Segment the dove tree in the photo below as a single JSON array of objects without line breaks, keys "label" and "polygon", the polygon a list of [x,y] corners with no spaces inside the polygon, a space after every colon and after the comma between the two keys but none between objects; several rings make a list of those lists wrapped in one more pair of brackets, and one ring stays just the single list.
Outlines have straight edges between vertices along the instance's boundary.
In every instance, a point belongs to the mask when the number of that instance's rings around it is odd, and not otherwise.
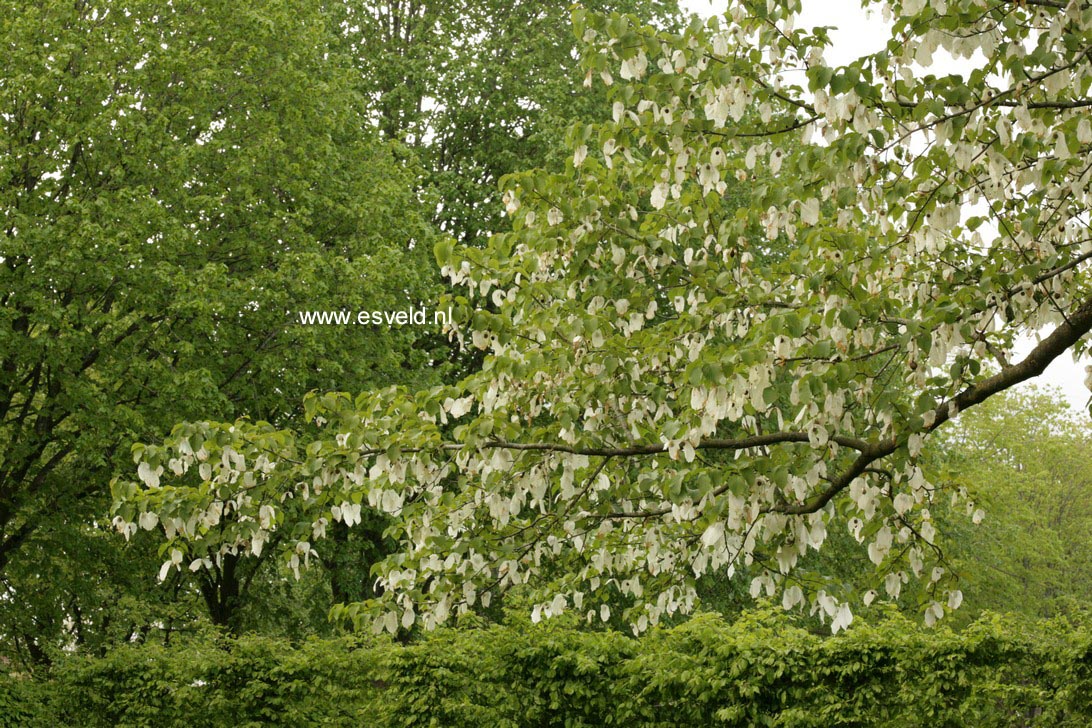
[{"label": "dove tree", "polygon": [[[304,409],[320,434],[306,438],[251,422],[182,424],[164,441],[135,449],[139,478],[114,481],[116,524],[124,531],[166,524],[165,570],[205,567],[280,537],[289,567],[305,563],[330,522],[356,519],[358,504],[385,511],[401,548],[374,569],[379,598],[334,609],[336,614],[387,629],[432,627],[522,584],[535,595],[534,620],[572,609],[592,620],[610,620],[612,604],[637,632],[695,604],[694,582],[701,574],[748,572],[751,594],[779,596],[784,606],[811,609],[838,630],[850,624],[855,600],[896,599],[911,577],[922,581],[922,616],[930,625],[963,599],[940,548],[930,509],[938,498],[951,498],[972,517],[979,508],[963,491],[943,492],[927,481],[918,462],[926,437],[966,410],[1039,373],[1056,357],[1085,350],[1092,319],[1089,218],[1092,129],[1092,5],[1085,0],[952,0],[873,3],[891,18],[891,38],[883,49],[841,68],[826,62],[827,32],[793,27],[800,2],[732,1],[725,16],[668,34],[621,15],[572,14],[576,34],[584,41],[587,83],[608,86],[612,120],[570,131],[571,162],[562,174],[530,173],[506,179],[504,197],[511,226],[482,249],[439,243],[436,257],[457,289],[453,337],[486,353],[482,369],[453,386],[309,395]],[[874,564],[876,573],[852,588],[831,584],[801,556],[821,548],[831,529],[848,529]],[[975,64],[968,76],[926,74],[920,67],[942,48]],[[1042,333],[1030,354],[1015,357],[1013,339],[1026,330]]]},{"label": "dove tree", "polygon": [[[416,163],[415,194],[432,204],[432,225],[463,244],[479,246],[504,223],[498,180],[510,172],[539,167],[561,169],[567,156],[564,133],[572,120],[610,118],[604,87],[580,88],[578,43],[568,23],[570,2],[531,0],[454,0],[399,3],[353,0],[328,7],[341,31],[339,43],[359,74],[359,85],[382,137],[398,141]],[[384,550],[377,529],[359,528],[349,531],[336,521],[321,552],[324,563],[343,562],[329,571],[333,599],[349,600],[369,591],[367,572],[375,550]],[[588,0],[582,4],[590,10],[633,13],[658,26],[678,26],[680,14],[675,0]],[[437,332],[432,330],[424,341],[444,350],[453,367],[448,382],[479,364],[479,352],[460,352]],[[438,269],[430,264],[421,268],[439,281]],[[364,512],[365,525],[379,516]],[[336,387],[352,390],[347,382]]]}]

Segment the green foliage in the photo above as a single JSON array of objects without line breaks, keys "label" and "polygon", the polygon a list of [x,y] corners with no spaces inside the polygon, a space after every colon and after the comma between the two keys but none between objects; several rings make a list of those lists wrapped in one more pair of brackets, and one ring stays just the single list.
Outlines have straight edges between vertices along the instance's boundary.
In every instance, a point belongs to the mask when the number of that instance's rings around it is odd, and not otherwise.
[{"label": "green foliage", "polygon": [[1056,392],[1033,390],[1006,394],[969,413],[936,443],[932,479],[948,488],[967,490],[971,500],[965,511],[982,522],[976,526],[969,523],[960,508],[946,518],[951,534],[944,542],[950,561],[962,576],[967,606],[972,610],[984,609],[1042,617],[1079,613],[1092,599],[1092,428]]},{"label": "green foliage", "polygon": [[0,672],[0,728],[22,728],[26,726],[35,726],[48,724],[50,715],[49,710],[50,686],[46,682],[33,680],[28,676],[9,675],[5,672]]},{"label": "green foliage", "polygon": [[[777,608],[750,612],[733,624],[707,613],[669,630],[657,629],[638,639],[612,631],[584,631],[556,622],[438,630],[405,647],[386,640],[313,640],[296,645],[257,636],[218,642],[193,642],[168,650],[150,645],[119,648],[103,658],[73,657],[56,666],[48,682],[0,679],[0,694],[17,710],[42,712],[29,726],[65,721],[89,726],[218,725],[525,726],[919,726],[1084,726],[1092,715],[1092,634],[1064,623],[1030,624],[988,616],[962,631],[926,630],[898,616],[855,627],[834,638],[801,629]],[[36,706],[26,702],[48,692],[50,699]]]},{"label": "green foliage", "polygon": [[[436,299],[429,199],[415,193],[416,171],[399,144],[379,138],[350,59],[338,50],[339,36],[324,5],[306,0],[264,0],[244,7],[216,1],[183,8],[156,3],[4,2],[0,8],[0,42],[6,50],[0,95],[0,340],[0,565],[3,611],[0,639],[57,645],[70,618],[85,634],[66,636],[84,647],[111,637],[106,621],[124,635],[140,618],[116,607],[111,591],[151,605],[162,601],[149,580],[131,577],[139,562],[154,572],[157,554],[139,548],[125,552],[104,524],[110,476],[128,460],[131,442],[166,432],[179,420],[213,414],[289,421],[309,389],[361,389],[398,380],[417,387],[441,379],[423,331],[299,325],[298,310],[395,308]],[[252,571],[245,563],[233,578],[222,573],[203,580],[213,618],[227,624]]]},{"label": "green foliage", "polygon": [[[213,620],[233,627],[282,628],[299,617],[275,564],[250,562],[169,582],[161,593],[146,576],[160,561],[146,542],[125,550],[102,529],[106,482],[126,462],[132,441],[157,438],[182,419],[243,417],[288,423],[308,390],[363,390],[379,384],[431,385],[442,378],[449,347],[438,331],[297,325],[297,310],[376,310],[434,303],[440,286],[430,251],[438,229],[473,242],[497,223],[499,176],[566,157],[556,149],[570,120],[603,108],[601,89],[575,93],[579,64],[568,22],[568,3],[321,3],[308,0],[263,0],[241,9],[228,1],[165,9],[162,3],[7,3],[0,7],[0,41],[8,51],[0,84],[0,217],[0,568],[0,639],[54,647],[65,639],[92,650],[156,621],[147,612],[191,622],[203,601]],[[355,601],[371,595],[370,563],[386,552],[381,516],[364,515],[363,527],[320,548],[332,594],[302,601],[323,613],[330,599]],[[633,0],[602,4],[665,19],[675,15],[671,2]],[[250,609],[250,595],[271,601]]]},{"label": "green foliage", "polygon": [[[376,566],[380,593],[337,613],[391,632],[420,623],[429,628],[490,601],[496,592],[529,582],[539,589],[531,615],[550,618],[571,609],[609,621],[611,602],[626,600],[624,618],[640,630],[694,606],[702,574],[747,575],[751,597],[781,595],[785,607],[808,606],[837,630],[853,621],[851,604],[915,592],[927,625],[959,606],[963,596],[937,542],[938,491],[924,476],[923,444],[944,423],[1038,373],[1067,350],[1084,351],[1092,325],[1092,244],[1087,240],[1090,58],[1076,38],[1092,30],[1092,13],[1044,4],[983,12],[972,1],[879,3],[896,16],[888,47],[839,69],[826,65],[827,33],[792,27],[799,2],[737,1],[724,16],[671,32],[632,16],[572,10],[588,85],[605,87],[611,118],[569,128],[565,167],[508,176],[501,185],[510,227],[481,247],[443,239],[434,248],[443,272],[457,288],[450,301],[465,350],[481,352],[483,366],[451,386],[310,396],[305,410],[317,433],[276,435],[298,445],[266,455],[267,432],[248,423],[187,425],[137,454],[139,482],[119,477],[115,505],[124,530],[164,512],[206,518],[210,493],[241,482],[252,501],[239,508],[246,525],[231,532],[168,532],[165,552],[182,546],[217,555],[283,537],[287,564],[306,561],[324,527],[365,503],[391,517],[386,534],[399,548]],[[809,557],[836,531],[849,531],[874,568],[866,590],[826,577]],[[983,54],[972,80],[917,74],[915,68],[941,46],[958,55]],[[164,488],[148,473],[164,461],[199,470],[200,478]],[[1015,338],[1028,329],[1046,329],[1040,343],[1020,362],[1009,361]],[[267,502],[288,492],[294,502],[271,516]],[[984,219],[964,220],[961,210],[987,208]]]},{"label": "green foliage", "polygon": [[306,642],[296,647],[275,639],[247,637],[229,642],[195,642],[166,649],[160,646],[120,647],[101,659],[71,660],[54,670],[55,697],[53,704],[56,714],[84,725],[196,725],[223,726],[366,724],[378,693],[378,662],[384,654],[381,648],[363,649],[347,639]]},{"label": "green foliage", "polygon": [[[346,32],[344,43],[360,71],[366,93],[374,100],[381,131],[389,138],[404,140],[421,161],[421,186],[434,193],[439,202],[434,218],[437,227],[463,244],[481,245],[490,233],[504,229],[498,181],[507,174],[540,167],[561,169],[567,156],[563,136],[571,123],[603,119],[606,115],[605,94],[601,88],[581,89],[582,71],[570,21],[571,3],[557,0],[431,0],[411,4],[356,1],[344,4]],[[670,0],[591,0],[583,5],[591,12],[627,12],[667,27],[680,24],[677,4]]]},{"label": "green foliage", "polygon": [[[4,138],[11,153],[0,161],[0,633],[41,663],[58,660],[48,683],[0,679],[0,716],[21,723],[270,725],[1081,725],[1088,721],[1089,636],[1059,621],[1033,632],[1013,620],[983,619],[962,632],[919,633],[895,617],[826,640],[773,611],[748,614],[737,625],[707,616],[639,639],[541,618],[632,623],[639,632],[699,603],[740,608],[745,594],[811,608],[812,621],[847,627],[850,598],[912,593],[930,623],[963,599],[954,577],[971,573],[974,605],[1016,606],[1021,612],[1075,615],[1088,596],[1087,439],[1035,401],[1006,418],[1004,404],[973,421],[931,471],[925,438],[963,411],[1037,372],[1067,348],[1086,348],[1091,317],[1087,117],[1091,12],[1044,3],[892,2],[896,20],[889,47],[844,69],[826,65],[826,32],[790,29],[795,3],[736,2],[723,20],[665,31],[654,0],[588,4],[574,9],[577,37],[587,46],[581,62],[559,2],[82,4],[1,7],[0,38],[12,52],[0,87]],[[437,291],[428,256],[455,284],[453,331],[482,368],[442,388],[432,340],[409,332],[338,331],[285,325],[285,313],[307,308],[377,308],[428,299]],[[489,610],[506,588],[531,583],[529,623],[438,632],[405,647],[384,641],[177,641],[202,600],[216,623],[300,637],[313,632],[329,600],[350,602],[335,612],[405,636],[456,614]],[[973,535],[923,475],[970,496],[999,523]],[[967,79],[911,71],[940,45],[984,64]],[[1055,327],[1022,365],[1007,361],[1015,335],[1026,328]],[[125,552],[104,532],[104,485],[110,472],[117,526],[134,544]],[[279,579],[320,561],[331,579]],[[1006,570],[1020,578],[1000,588],[982,573]],[[160,443],[133,448],[138,483],[124,465],[133,440]],[[961,536],[954,549],[936,539],[939,525]],[[984,218],[963,219],[959,210],[988,202]],[[292,421],[307,391],[305,425]]]}]

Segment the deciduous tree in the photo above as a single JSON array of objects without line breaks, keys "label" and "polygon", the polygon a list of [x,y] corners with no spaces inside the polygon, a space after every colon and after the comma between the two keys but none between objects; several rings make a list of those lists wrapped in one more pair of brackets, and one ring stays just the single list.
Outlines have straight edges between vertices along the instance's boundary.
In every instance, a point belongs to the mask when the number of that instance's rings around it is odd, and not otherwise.
[{"label": "deciduous tree", "polygon": [[1028,616],[1043,618],[1079,614],[1089,602],[1092,571],[1092,464],[1089,460],[1089,426],[1054,392],[1033,390],[997,396],[973,411],[939,441],[937,483],[965,488],[979,505],[972,514],[979,525],[962,527],[959,540],[949,539],[949,557],[966,576],[967,605],[977,609],[1018,612]]},{"label": "deciduous tree", "polygon": [[[69,584],[47,576],[58,564],[97,550],[29,551],[39,561],[16,570],[31,581],[16,581],[6,567],[45,524],[50,545],[67,543],[83,529],[90,545],[98,541],[109,475],[127,458],[131,441],[155,436],[184,418],[249,416],[284,423],[309,389],[364,388],[378,382],[436,383],[431,357],[416,345],[421,331],[299,326],[298,309],[393,308],[432,298],[429,212],[413,192],[415,174],[375,132],[349,59],[337,51],[338,35],[319,3],[273,0],[241,7],[222,2],[177,6],[154,3],[77,2],[5,3],[0,12],[0,42],[5,57],[0,89],[0,226],[0,568],[9,604],[80,600],[98,591],[92,586],[62,594],[33,586]],[[242,582],[206,573],[232,594]],[[109,560],[84,568],[90,576]],[[84,604],[86,615],[104,606]]]},{"label": "deciduous tree", "polygon": [[[1092,323],[1089,232],[1092,53],[1092,5],[1084,1],[1016,3],[999,0],[876,2],[892,19],[892,38],[882,50],[841,68],[826,63],[827,32],[792,27],[800,2],[770,3],[733,1],[726,16],[672,35],[625,17],[574,12],[575,31],[586,43],[587,83],[609,86],[612,121],[572,129],[572,161],[562,174],[536,173],[510,179],[504,192],[512,231],[495,235],[484,250],[440,243],[436,258],[464,295],[454,298],[464,342],[487,352],[484,366],[453,387],[310,397],[306,411],[326,433],[302,443],[262,425],[185,425],[164,442],[135,452],[142,483],[121,479],[115,485],[119,523],[130,531],[151,514],[176,513],[169,546],[202,549],[211,563],[282,533],[295,545],[288,558],[304,560],[326,521],[353,518],[360,503],[388,512],[403,548],[376,568],[382,598],[341,610],[386,629],[438,623],[488,601],[509,585],[531,583],[540,590],[534,618],[575,610],[593,620],[610,618],[606,595],[628,599],[624,617],[638,630],[694,603],[694,579],[713,569],[750,566],[752,594],[778,594],[786,607],[807,605],[840,629],[850,623],[852,591],[834,591],[796,568],[802,554],[822,547],[830,529],[849,529],[879,571],[882,595],[896,599],[911,576],[924,580],[924,619],[931,624],[963,598],[935,552],[934,488],[917,462],[924,440],[960,413],[1037,374],[1064,352],[1084,350]],[[923,74],[920,66],[941,48],[976,61],[968,76]],[[202,520],[226,504],[239,515],[230,528],[207,529]],[[1042,340],[1022,359],[1011,351],[1015,335],[1042,330]],[[749,197],[742,207],[724,201],[729,179],[745,182]]]}]

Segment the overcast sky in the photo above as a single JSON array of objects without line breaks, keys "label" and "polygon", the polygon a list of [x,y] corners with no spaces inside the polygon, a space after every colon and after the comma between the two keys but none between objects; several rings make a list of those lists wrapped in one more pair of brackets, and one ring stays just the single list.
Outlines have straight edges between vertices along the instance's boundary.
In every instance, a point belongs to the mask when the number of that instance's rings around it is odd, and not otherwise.
[{"label": "overcast sky", "polygon": [[[803,10],[796,27],[832,26],[838,29],[831,32],[832,48],[827,55],[828,63],[845,64],[860,56],[881,49],[888,37],[887,28],[877,12],[866,14],[858,0],[803,0]],[[1089,398],[1089,392],[1084,386],[1084,366],[1088,361],[1074,362],[1070,354],[1062,354],[1047,370],[1043,376],[1033,381],[1041,385],[1051,385],[1060,388],[1071,405],[1079,411],[1085,411],[1085,405]],[[724,0],[681,0],[681,7],[704,17],[725,12],[727,4]],[[938,50],[930,70],[933,74],[964,72],[973,64],[970,60],[956,61]],[[1032,337],[1026,337],[1016,351],[1019,356],[1026,354],[1034,344]]]}]

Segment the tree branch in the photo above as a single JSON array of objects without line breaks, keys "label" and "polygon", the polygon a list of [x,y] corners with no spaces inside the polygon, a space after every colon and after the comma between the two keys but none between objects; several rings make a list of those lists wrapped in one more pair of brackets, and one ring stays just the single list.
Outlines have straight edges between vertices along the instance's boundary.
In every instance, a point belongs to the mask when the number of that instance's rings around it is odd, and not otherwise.
[{"label": "tree branch", "polygon": [[[668,445],[663,443],[636,444],[625,446],[578,446],[547,442],[521,443],[502,441],[488,441],[477,446],[481,450],[502,449],[517,451],[540,451],[596,457],[625,457],[663,454],[669,451]],[[809,436],[803,432],[790,431],[763,434],[733,439],[704,439],[694,446],[695,450],[745,450],[779,444],[809,442]],[[868,450],[871,446],[866,440],[833,434],[829,439],[841,446],[860,451]],[[460,443],[444,443],[439,447],[444,450],[455,451],[466,449],[467,445]],[[360,451],[365,456],[386,453],[386,449],[377,448]],[[404,453],[417,453],[430,448],[407,448],[400,451]]]},{"label": "tree branch", "polygon": [[[1020,362],[1002,369],[998,374],[966,388],[957,395],[934,409],[935,421],[924,432],[932,432],[961,412],[1004,390],[1042,374],[1051,362],[1092,330],[1092,296],[1083,302],[1074,312]],[[829,488],[802,504],[771,508],[771,511],[788,514],[803,514],[812,513],[822,508],[874,462],[895,452],[901,444],[895,436],[872,447],[866,448],[852,465],[832,482]]]}]

